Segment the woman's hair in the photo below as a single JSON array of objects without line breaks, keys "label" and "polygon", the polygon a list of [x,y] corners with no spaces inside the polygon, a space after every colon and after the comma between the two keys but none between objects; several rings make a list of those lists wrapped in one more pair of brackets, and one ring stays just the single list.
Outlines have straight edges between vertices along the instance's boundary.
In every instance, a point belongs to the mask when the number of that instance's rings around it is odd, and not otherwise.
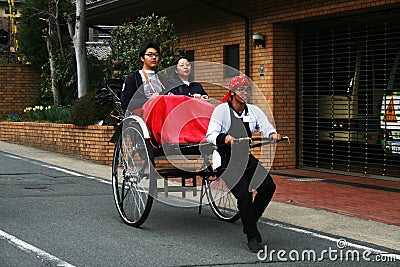
[{"label": "woman's hair", "polygon": [[189,61],[190,63],[191,60],[186,56],[179,56],[174,60],[174,64],[176,68],[178,64],[181,59],[185,59]]},{"label": "woman's hair", "polygon": [[145,54],[147,49],[150,48],[154,48],[159,54],[160,52],[159,45],[157,43],[153,42],[146,42],[141,48],[139,51],[139,58],[144,57]]}]

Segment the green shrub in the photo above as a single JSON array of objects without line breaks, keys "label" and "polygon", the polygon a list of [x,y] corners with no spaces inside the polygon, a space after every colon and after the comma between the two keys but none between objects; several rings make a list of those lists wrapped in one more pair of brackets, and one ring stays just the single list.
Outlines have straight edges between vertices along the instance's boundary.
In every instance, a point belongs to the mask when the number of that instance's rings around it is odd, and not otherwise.
[{"label": "green shrub", "polygon": [[69,122],[76,125],[80,125],[84,126],[97,124],[101,121],[103,121],[102,125],[113,125],[117,123],[117,121],[109,116],[111,110],[109,105],[102,106],[96,105],[95,101],[95,97],[96,91],[92,91],[87,95],[82,97],[75,102],[71,109],[71,113],[70,117]]},{"label": "green shrub", "polygon": [[24,113],[27,113],[29,121],[43,121],[55,123],[64,123],[69,120],[68,119],[70,116],[70,108],[66,107],[58,106],[49,106],[45,107],[41,106],[37,106],[33,107],[28,107],[24,109]]}]

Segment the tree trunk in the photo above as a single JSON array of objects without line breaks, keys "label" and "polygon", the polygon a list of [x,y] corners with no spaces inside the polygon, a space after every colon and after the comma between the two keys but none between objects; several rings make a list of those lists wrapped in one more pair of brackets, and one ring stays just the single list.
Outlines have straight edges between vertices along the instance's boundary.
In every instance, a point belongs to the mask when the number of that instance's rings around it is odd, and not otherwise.
[{"label": "tree trunk", "polygon": [[60,48],[61,57],[65,60],[64,47],[62,39],[60,26],[59,19],[59,0],[56,0],[55,3],[56,7],[54,15],[55,16],[56,28],[57,35],[59,48]]},{"label": "tree trunk", "polygon": [[57,46],[54,44],[57,42],[57,38],[58,32],[54,29],[57,29],[57,22],[54,15],[57,12],[58,6],[54,1],[49,1],[49,9],[48,30],[47,35],[45,38],[49,55],[50,72],[51,78],[51,87],[53,95],[53,99],[54,105],[59,105],[61,100],[60,98],[60,94],[56,79],[56,58],[55,51],[57,51]]},{"label": "tree trunk", "polygon": [[88,72],[86,52],[86,46],[85,42],[86,34],[86,21],[85,0],[76,0],[76,11],[75,26],[73,27],[72,23],[73,19],[69,19],[69,29],[75,50],[75,54],[77,65],[77,72],[78,94],[78,98],[86,95],[89,91]]},{"label": "tree trunk", "polygon": [[54,105],[58,106],[60,103],[60,94],[57,85],[55,76],[56,70],[56,66],[54,56],[52,51],[50,42],[51,42],[48,37],[46,37],[46,41],[49,57],[50,70],[51,82],[51,87],[53,95],[53,101]]}]

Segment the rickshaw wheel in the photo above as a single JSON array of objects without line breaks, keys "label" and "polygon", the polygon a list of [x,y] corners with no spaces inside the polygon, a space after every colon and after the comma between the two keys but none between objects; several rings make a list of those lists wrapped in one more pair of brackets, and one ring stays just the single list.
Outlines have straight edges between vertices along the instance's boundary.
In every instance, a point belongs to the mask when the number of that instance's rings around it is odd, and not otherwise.
[{"label": "rickshaw wheel", "polygon": [[215,177],[210,177],[204,180],[204,184],[207,197],[210,206],[213,212],[217,217],[219,219],[223,221],[229,222],[233,222],[237,221],[240,217],[239,211],[237,207],[237,201],[233,194],[231,193],[223,179],[213,176]]},{"label": "rickshaw wheel", "polygon": [[153,198],[156,187],[153,150],[148,139],[144,139],[142,131],[139,125],[133,121],[129,121],[124,123],[121,134],[115,146],[112,168],[112,180],[114,200],[119,214],[125,223],[131,226],[138,227],[144,223],[148,216],[153,202]]}]

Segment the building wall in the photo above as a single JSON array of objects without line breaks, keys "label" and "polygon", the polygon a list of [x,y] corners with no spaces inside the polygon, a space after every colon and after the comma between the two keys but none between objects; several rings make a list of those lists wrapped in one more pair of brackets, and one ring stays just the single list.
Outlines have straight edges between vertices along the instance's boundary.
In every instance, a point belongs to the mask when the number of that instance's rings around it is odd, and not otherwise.
[{"label": "building wall", "polygon": [[0,113],[3,114],[17,113],[21,114],[25,108],[31,106],[33,102],[32,101],[37,92],[41,79],[41,73],[40,69],[27,65],[4,64],[0,64]]},{"label": "building wall", "polygon": [[[380,11],[398,6],[400,1],[366,1],[362,0],[348,1],[251,1],[251,3],[243,1],[232,1],[232,5],[220,7],[207,5],[195,10],[187,10],[179,16],[174,16],[177,32],[181,40],[181,46],[187,50],[194,50],[195,61],[207,61],[223,63],[223,45],[240,44],[240,71],[245,73],[245,22],[237,13],[245,14],[250,20],[250,39],[254,32],[261,32],[266,38],[266,48],[254,48],[251,44],[250,51],[250,77],[262,92],[268,103],[274,115],[277,130],[291,139],[291,144],[278,144],[274,165],[278,168],[294,168],[296,164],[296,97],[296,26],[304,22],[315,20],[316,24],[320,20],[326,20],[334,17],[345,16],[362,13]],[[205,86],[210,96],[219,99],[223,96],[224,92]],[[264,65],[265,76],[259,76],[260,64]],[[259,98],[254,101],[262,102]]]}]

